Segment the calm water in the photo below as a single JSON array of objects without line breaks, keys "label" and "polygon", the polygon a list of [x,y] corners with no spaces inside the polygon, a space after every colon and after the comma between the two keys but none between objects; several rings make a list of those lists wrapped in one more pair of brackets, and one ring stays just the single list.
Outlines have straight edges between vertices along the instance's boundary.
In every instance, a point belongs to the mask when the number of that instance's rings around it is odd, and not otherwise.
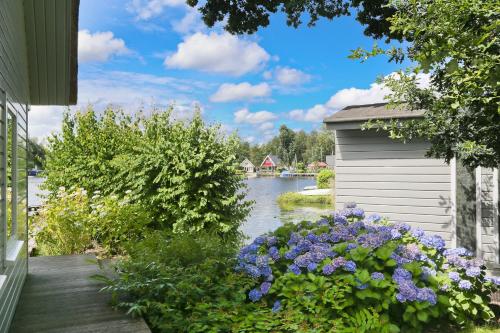
[{"label": "calm water", "polygon": [[286,222],[299,222],[303,220],[315,220],[321,216],[333,210],[326,207],[297,207],[291,210],[287,210],[280,208],[276,201],[277,197],[282,193],[287,192],[294,192],[298,190],[302,190],[305,186],[315,185],[315,178],[284,178],[262,177],[249,179],[247,181],[249,191],[246,199],[255,201],[252,212],[242,227],[243,232],[252,239],[262,234],[277,228]]},{"label": "calm water", "polygon": [[[276,202],[277,197],[282,193],[301,190],[306,186],[315,185],[315,179],[311,178],[284,178],[262,177],[247,179],[248,190],[247,199],[255,201],[250,215],[242,227],[243,232],[251,239],[269,231],[274,230],[286,222],[298,222],[304,220],[314,220],[327,213],[332,210],[324,207],[297,207],[290,210],[281,209]],[[29,187],[29,206],[40,205],[42,200],[37,196],[43,192],[39,189],[39,185],[43,182],[43,178],[35,177],[29,177],[28,181]]]}]

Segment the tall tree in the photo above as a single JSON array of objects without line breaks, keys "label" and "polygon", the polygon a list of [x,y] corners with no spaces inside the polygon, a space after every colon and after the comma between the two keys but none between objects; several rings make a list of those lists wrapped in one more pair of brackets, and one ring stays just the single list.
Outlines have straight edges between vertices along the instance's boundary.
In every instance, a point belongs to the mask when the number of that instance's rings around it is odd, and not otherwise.
[{"label": "tall tree", "polygon": [[284,165],[289,166],[293,163],[295,152],[294,147],[295,149],[295,132],[289,128],[285,125],[281,125],[278,138],[279,140],[279,146],[278,155]]}]

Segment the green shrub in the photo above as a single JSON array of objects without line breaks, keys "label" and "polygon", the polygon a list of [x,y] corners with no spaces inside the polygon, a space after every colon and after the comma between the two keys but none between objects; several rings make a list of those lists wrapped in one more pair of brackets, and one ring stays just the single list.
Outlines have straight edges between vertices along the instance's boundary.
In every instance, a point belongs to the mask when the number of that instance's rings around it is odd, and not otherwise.
[{"label": "green shrub", "polygon": [[249,299],[255,303],[267,305],[268,311],[261,310],[258,318],[251,316],[244,320],[251,321],[248,326],[264,324],[262,331],[291,332],[313,332],[403,332],[414,333],[435,330],[456,332],[462,327],[475,322],[487,322],[495,317],[489,306],[490,294],[496,290],[499,280],[485,278],[485,267],[481,261],[472,257],[470,252],[462,248],[446,250],[444,240],[438,236],[425,234],[420,230],[411,230],[409,226],[401,223],[393,224],[375,214],[365,218],[363,210],[349,204],[345,209],[315,223],[305,222],[298,225],[287,224],[269,235],[259,237],[240,251],[237,269],[247,277],[253,277]]},{"label": "green shrub", "polygon": [[143,235],[152,222],[151,214],[140,205],[132,203],[128,197],[120,199],[116,195],[102,196],[96,193],[91,199],[91,213],[89,217],[91,233],[93,239],[100,247],[101,254],[108,256],[124,253],[124,246],[129,242],[135,242],[141,239]]},{"label": "green shrub", "polygon": [[299,193],[293,192],[286,192],[278,196],[277,201],[280,205],[305,205],[309,204],[324,205],[332,205],[332,196],[328,195],[304,195]]},{"label": "green shrub", "polygon": [[34,217],[31,230],[36,240],[36,246],[37,252],[43,255],[61,255],[82,253],[92,246],[91,231],[89,222],[90,208],[90,203],[86,191],[80,188],[67,191],[63,188],[60,188],[56,197],[51,197],[40,211],[38,215]]},{"label": "green shrub", "polygon": [[108,285],[103,289],[113,293],[117,306],[126,309],[132,314],[144,316],[153,332],[191,333],[214,332],[233,332],[234,320],[260,306],[246,303],[245,285],[248,279],[238,277],[234,270],[236,250],[234,246],[222,241],[220,237],[204,234],[178,234],[172,235],[165,232],[156,231],[148,235],[143,241],[133,244],[128,250],[130,256],[117,264],[118,277],[113,279],[103,278]]},{"label": "green shrub", "polygon": [[129,242],[139,241],[152,221],[150,214],[141,205],[130,203],[127,197],[120,199],[116,196],[105,196],[95,195],[90,199],[85,190],[79,188],[68,191],[61,187],[57,196],[49,198],[39,214],[33,218],[31,229],[36,245],[37,253],[44,255],[58,255],[83,253],[87,250],[91,249],[101,255],[108,256],[124,253],[124,245]]},{"label": "green shrub", "polygon": [[318,189],[328,189],[332,187],[332,181],[334,180],[335,174],[333,170],[327,169],[323,169],[318,173],[317,178],[316,180]]}]

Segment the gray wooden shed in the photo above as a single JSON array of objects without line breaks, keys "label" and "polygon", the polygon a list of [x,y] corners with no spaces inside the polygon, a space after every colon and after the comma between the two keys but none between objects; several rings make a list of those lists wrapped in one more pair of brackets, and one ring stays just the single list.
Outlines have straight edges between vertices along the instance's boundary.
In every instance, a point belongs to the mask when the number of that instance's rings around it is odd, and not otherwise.
[{"label": "gray wooden shed", "polygon": [[463,246],[475,251],[477,255],[485,260],[492,271],[498,274],[500,270],[499,239],[499,184],[498,169],[477,168],[469,171],[454,159],[448,164],[443,160],[424,157],[430,144],[424,140],[416,140],[406,143],[390,139],[386,132],[373,130],[361,131],[361,125],[371,119],[415,119],[423,116],[424,111],[389,110],[385,103],[349,106],[324,120],[328,128],[335,131],[336,195],[336,206],[340,207],[347,202],[356,202],[369,213],[379,213],[396,222],[405,222],[412,226],[442,236],[449,246]]},{"label": "gray wooden shed", "polygon": [[1,0],[0,5],[0,157],[1,162],[0,177],[0,332],[7,332],[27,273],[27,164],[28,114],[31,105],[67,105],[76,103],[78,10],[79,0]]}]

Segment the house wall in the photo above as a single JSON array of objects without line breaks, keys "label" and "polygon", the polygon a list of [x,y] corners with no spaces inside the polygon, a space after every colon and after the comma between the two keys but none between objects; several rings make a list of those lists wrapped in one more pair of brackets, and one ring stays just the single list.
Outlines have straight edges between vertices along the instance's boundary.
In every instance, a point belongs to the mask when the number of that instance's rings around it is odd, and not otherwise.
[{"label": "house wall", "polygon": [[446,241],[448,245],[454,245],[456,237],[454,231],[454,211],[451,200],[452,188],[451,166],[439,159],[428,159],[424,155],[430,144],[422,141],[418,141],[405,144],[389,139],[386,134],[369,131],[347,129],[335,131],[336,147],[336,204],[339,209],[347,202],[355,202],[368,213],[377,213],[388,217],[391,221],[407,223],[411,226],[442,236]]},{"label": "house wall", "polygon": [[499,269],[499,239],[498,200],[498,170],[495,170],[481,167],[478,173],[481,183],[480,185],[481,199],[479,203],[480,207],[480,211],[478,213],[480,220],[480,247],[481,251],[478,253],[485,261],[490,268]]},{"label": "house wall", "polygon": [[[29,87],[25,27],[23,7],[23,1],[11,0],[2,0],[0,4],[0,109],[3,113],[6,107],[13,113],[17,120],[17,128],[18,134],[16,152],[18,156],[17,162],[18,166],[17,173],[18,184],[17,189],[20,206],[17,212],[18,224],[18,234],[7,242],[5,233],[1,234],[0,250],[0,332],[7,332],[27,272],[26,225],[26,206],[22,207],[26,200],[26,188],[27,184],[26,169],[27,109],[26,105],[29,101]],[[1,124],[4,131],[0,132],[1,152],[4,157],[6,143],[4,118]],[[6,188],[5,168],[1,167],[1,181],[2,187]],[[5,205],[0,210],[3,222],[6,217]],[[5,203],[5,197],[1,198]]]}]

